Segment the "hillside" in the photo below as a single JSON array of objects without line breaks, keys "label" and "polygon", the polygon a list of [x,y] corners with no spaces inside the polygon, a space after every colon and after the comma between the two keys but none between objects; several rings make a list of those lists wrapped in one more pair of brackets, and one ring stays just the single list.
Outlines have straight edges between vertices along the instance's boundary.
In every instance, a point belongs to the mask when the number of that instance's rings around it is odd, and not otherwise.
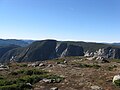
[{"label": "hillside", "polygon": [[14,44],[15,45],[22,46],[26,46],[30,44],[31,43],[33,42],[31,41],[23,40],[11,39],[0,39],[0,46],[8,46],[12,44],[13,45]]},{"label": "hillside", "polygon": [[64,41],[60,42],[62,41],[58,42],[59,43],[64,43],[76,45],[82,46],[84,49],[84,51],[88,51],[87,50],[91,51],[95,51],[101,48],[112,47],[120,48],[120,46],[112,45],[113,44],[109,44],[105,43],[107,44],[103,43],[90,42],[76,41]]},{"label": "hillside", "polygon": [[[64,41],[48,40],[43,40],[39,41],[36,41],[29,45],[25,47],[17,48],[9,51],[3,54],[2,55],[0,59],[0,62],[9,62],[10,60],[14,60],[20,62],[30,62],[45,60],[57,58],[69,56],[84,56],[85,52],[87,51],[91,52],[95,52],[100,49],[102,48],[106,48],[109,47],[113,48],[113,51],[114,51],[114,48],[116,48],[115,51],[116,52],[112,52],[110,54],[114,53],[115,55],[111,56],[114,58],[114,57],[118,58],[120,57],[119,50],[120,52],[119,47],[120,46],[115,46],[107,44],[97,43],[80,42],[68,41]],[[106,54],[104,55],[107,55],[110,50],[111,49],[107,50]]]},{"label": "hillside", "polygon": [[6,53],[10,50],[17,48],[20,48],[20,46],[14,45],[11,45],[7,46],[1,46],[0,49],[0,58]]}]

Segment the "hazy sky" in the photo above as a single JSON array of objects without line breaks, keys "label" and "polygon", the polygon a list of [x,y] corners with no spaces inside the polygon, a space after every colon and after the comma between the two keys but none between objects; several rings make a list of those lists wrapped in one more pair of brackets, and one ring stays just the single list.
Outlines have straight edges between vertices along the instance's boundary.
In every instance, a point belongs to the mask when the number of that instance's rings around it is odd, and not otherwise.
[{"label": "hazy sky", "polygon": [[0,38],[4,38],[29,39],[35,39],[39,40],[44,39],[48,39],[66,40],[87,41],[108,42],[116,42],[120,41],[120,0],[0,0]]}]

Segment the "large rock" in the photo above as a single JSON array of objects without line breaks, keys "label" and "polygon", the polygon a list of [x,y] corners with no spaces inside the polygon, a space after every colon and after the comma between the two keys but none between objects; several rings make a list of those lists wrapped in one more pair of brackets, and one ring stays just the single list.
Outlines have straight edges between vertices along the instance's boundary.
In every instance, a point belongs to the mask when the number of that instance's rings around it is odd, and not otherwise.
[{"label": "large rock", "polygon": [[120,80],[120,75],[115,75],[113,78],[113,83],[114,85],[116,80]]},{"label": "large rock", "polygon": [[90,89],[95,90],[104,90],[102,88],[96,85],[90,87],[92,88]]},{"label": "large rock", "polygon": [[53,87],[51,88],[49,89],[51,90],[58,90],[58,87]]}]

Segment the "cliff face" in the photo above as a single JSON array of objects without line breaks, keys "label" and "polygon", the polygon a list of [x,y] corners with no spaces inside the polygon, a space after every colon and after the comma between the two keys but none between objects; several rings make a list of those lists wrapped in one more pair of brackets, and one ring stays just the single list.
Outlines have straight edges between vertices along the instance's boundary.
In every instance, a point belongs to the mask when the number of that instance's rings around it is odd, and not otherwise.
[{"label": "cliff face", "polygon": [[[112,59],[120,59],[120,48],[106,47],[108,48],[103,48],[96,51],[97,52],[88,52],[90,51],[85,52],[85,56],[89,56],[92,57],[90,56],[95,57],[103,57],[109,59],[107,58]],[[92,53],[92,55],[90,54]]]},{"label": "cliff face", "polygon": [[84,51],[82,47],[73,45],[70,45],[62,52],[61,57],[70,56],[84,56]]}]

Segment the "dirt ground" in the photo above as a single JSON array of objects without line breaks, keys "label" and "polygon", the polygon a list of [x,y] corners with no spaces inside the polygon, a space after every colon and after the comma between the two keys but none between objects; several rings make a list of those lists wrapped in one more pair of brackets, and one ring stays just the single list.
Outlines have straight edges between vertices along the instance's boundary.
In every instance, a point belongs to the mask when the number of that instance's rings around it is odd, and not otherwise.
[{"label": "dirt ground", "polygon": [[[50,90],[51,87],[58,87],[58,90],[94,90],[90,88],[92,87],[90,86],[97,86],[101,88],[99,89],[93,89],[96,90],[120,90],[120,88],[114,85],[112,82],[113,77],[120,72],[120,63],[115,62],[105,63],[97,63],[94,61],[85,60],[81,60],[81,58],[65,58],[64,60],[68,62],[66,63],[58,64],[57,65],[55,60],[53,61],[47,61],[46,64],[48,65],[50,64],[54,66],[50,67],[47,67],[43,68],[43,69],[48,71],[53,74],[59,75],[63,77],[64,77],[64,79],[63,81],[59,83],[55,83],[47,84],[40,82],[36,84],[34,90]],[[93,64],[101,66],[99,68],[89,67],[82,67],[76,66],[80,63],[89,65],[93,65]]]}]

